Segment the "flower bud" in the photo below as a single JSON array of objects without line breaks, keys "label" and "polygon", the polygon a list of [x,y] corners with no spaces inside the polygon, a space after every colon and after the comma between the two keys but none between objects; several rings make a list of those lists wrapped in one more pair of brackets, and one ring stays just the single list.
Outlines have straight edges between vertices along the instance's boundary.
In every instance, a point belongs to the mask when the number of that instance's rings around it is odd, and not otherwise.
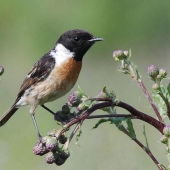
[{"label": "flower bud", "polygon": [[62,106],[62,112],[65,114],[69,114],[70,113],[70,109],[67,103],[66,104]]},{"label": "flower bud", "polygon": [[63,135],[60,135],[58,139],[61,144],[65,144],[66,140],[67,142],[67,137],[65,133],[61,134]]},{"label": "flower bud", "polygon": [[159,75],[163,78],[166,77],[167,73],[167,70],[165,68],[161,68],[159,71]]},{"label": "flower bud", "polygon": [[126,51],[123,51],[125,57],[128,58],[129,56],[129,51],[125,50]]},{"label": "flower bud", "polygon": [[77,109],[79,112],[84,110],[88,108],[89,107],[85,104],[87,103],[80,103],[77,108]]},{"label": "flower bud", "polygon": [[117,50],[113,52],[113,58],[117,61],[118,61],[122,60],[125,56],[123,50]]},{"label": "flower bud", "polygon": [[155,78],[157,78],[155,77],[159,74],[159,70],[158,67],[152,64],[153,65],[149,65],[148,68],[148,73],[150,77]]},{"label": "flower bud", "polygon": [[59,147],[58,148],[58,143],[56,137],[49,137],[51,138],[47,139],[46,144],[46,149],[50,151],[54,151],[55,150],[56,151]]},{"label": "flower bud", "polygon": [[48,152],[46,148],[43,143],[38,142],[34,147],[33,149],[33,153],[36,155],[41,155],[41,156],[47,153]]},{"label": "flower bud", "polygon": [[60,154],[62,158],[66,160],[70,155],[70,152],[66,149],[64,150],[62,150]]},{"label": "flower bud", "polygon": [[65,163],[65,160],[60,156],[58,156],[56,160],[55,158],[55,164],[59,166]]},{"label": "flower bud", "polygon": [[70,104],[74,107],[77,107],[81,102],[82,94],[78,91],[77,91],[73,92],[73,93],[69,95],[68,100]]},{"label": "flower bud", "polygon": [[106,94],[102,89],[97,96],[99,97],[97,98],[107,98],[107,95]]},{"label": "flower bud", "polygon": [[160,138],[160,142],[166,144],[168,143],[168,138],[164,135],[163,134]]},{"label": "flower bud", "polygon": [[157,90],[160,88],[159,84],[155,83],[154,83],[152,87],[152,89]]},{"label": "flower bud", "polygon": [[55,159],[54,153],[52,152],[48,152],[46,156],[46,160],[45,158],[46,162],[46,163],[50,164],[54,163]]},{"label": "flower bud", "polygon": [[0,65],[0,74],[1,76],[4,72],[4,67]]},{"label": "flower bud", "polygon": [[166,125],[168,126],[165,126],[163,130],[163,134],[167,137],[170,137],[170,125]]}]

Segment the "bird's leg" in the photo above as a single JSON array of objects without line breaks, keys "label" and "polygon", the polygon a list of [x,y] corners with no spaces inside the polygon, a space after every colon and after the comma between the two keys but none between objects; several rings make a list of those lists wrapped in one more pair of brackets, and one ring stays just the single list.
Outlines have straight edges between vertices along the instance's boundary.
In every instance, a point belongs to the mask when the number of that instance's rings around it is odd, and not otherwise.
[{"label": "bird's leg", "polygon": [[49,112],[54,115],[55,115],[55,113],[44,105],[41,105],[41,107],[42,107]]},{"label": "bird's leg", "polygon": [[36,106],[32,106],[30,110],[30,113],[35,127],[39,141],[41,141],[42,137],[40,134],[36,121],[35,116],[35,112]]},{"label": "bird's leg", "polygon": [[49,112],[55,116],[55,120],[56,120],[62,123],[63,124],[65,124],[63,119],[58,115],[44,105],[41,105],[41,107],[42,107]]}]

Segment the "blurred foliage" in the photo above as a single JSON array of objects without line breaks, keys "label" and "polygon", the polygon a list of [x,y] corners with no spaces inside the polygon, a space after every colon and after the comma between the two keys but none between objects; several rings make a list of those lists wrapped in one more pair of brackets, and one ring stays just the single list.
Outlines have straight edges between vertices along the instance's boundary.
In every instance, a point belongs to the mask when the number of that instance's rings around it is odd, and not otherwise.
[{"label": "blurred foliage", "polygon": [[[64,32],[70,29],[78,28],[87,30],[91,32],[96,36],[104,38],[106,40],[96,45],[85,55],[84,59],[83,68],[79,78],[78,83],[84,90],[92,96],[98,92],[104,85],[116,92],[121,100],[127,101],[134,106],[149,114],[153,115],[148,103],[138,86],[123,75],[116,73],[116,65],[111,55],[114,50],[121,49],[132,49],[135,62],[138,66],[144,82],[148,88],[152,85],[146,74],[146,69],[149,64],[153,63],[168,69],[170,61],[170,9],[170,1],[166,0],[162,1],[158,0],[143,1],[129,0],[114,1],[90,0],[83,1],[77,0],[70,1],[44,0],[17,1],[7,0],[0,0],[0,63],[5,67],[5,73],[1,76],[0,91],[0,110],[2,114],[10,107],[24,78],[34,63],[44,54],[53,47],[59,36]],[[155,165],[151,161],[140,148],[127,137],[114,128],[106,124],[94,131],[90,131],[96,120],[88,120],[82,127],[83,134],[79,142],[80,148],[73,144],[70,148],[73,152],[67,163],[63,165],[60,169],[80,169],[99,170],[104,168],[108,170],[115,169],[139,170],[148,169],[156,169]],[[28,111],[28,106],[20,109],[6,125],[0,129],[0,169],[4,170],[51,169],[57,169],[55,165],[48,165],[40,158],[33,155],[32,149],[36,141],[36,135],[34,127]],[[151,127],[146,124],[147,135],[150,148],[161,163],[167,164],[164,155],[164,147],[155,143],[159,138],[159,134]],[[45,111],[39,107],[36,114],[37,121],[41,132],[44,134],[57,126],[52,117]],[[58,111],[67,99],[67,95],[56,101],[47,105],[52,109]],[[143,129],[143,122],[135,121],[136,129]],[[146,142],[142,134],[140,141]],[[78,88],[76,85],[72,91]]]}]

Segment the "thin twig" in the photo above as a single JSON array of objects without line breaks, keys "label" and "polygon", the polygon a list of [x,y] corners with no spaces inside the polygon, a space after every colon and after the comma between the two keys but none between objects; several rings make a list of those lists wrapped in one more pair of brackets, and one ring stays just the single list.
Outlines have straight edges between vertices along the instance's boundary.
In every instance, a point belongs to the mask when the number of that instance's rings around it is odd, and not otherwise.
[{"label": "thin twig", "polygon": [[137,81],[140,86],[142,89],[144,93],[148,99],[152,107],[158,118],[160,122],[162,122],[162,118],[156,106],[153,101],[153,100],[150,96],[146,88],[141,80],[142,79],[138,79]]},{"label": "thin twig", "polygon": [[135,136],[135,138],[131,138],[130,134],[123,125],[122,125],[120,129],[120,130],[128,136],[142,148],[149,156],[160,170],[164,170],[160,165],[160,164],[149,149],[142,144]]}]

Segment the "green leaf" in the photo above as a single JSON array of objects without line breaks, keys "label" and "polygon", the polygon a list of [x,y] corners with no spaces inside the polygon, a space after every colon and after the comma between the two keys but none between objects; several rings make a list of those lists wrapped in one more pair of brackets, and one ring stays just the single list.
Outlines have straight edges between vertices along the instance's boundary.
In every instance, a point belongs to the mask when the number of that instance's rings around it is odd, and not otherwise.
[{"label": "green leaf", "polygon": [[92,129],[98,128],[99,125],[103,123],[111,121],[111,119],[100,119],[95,125]]},{"label": "green leaf", "polygon": [[143,134],[145,138],[146,143],[146,147],[149,151],[149,146],[147,138],[145,129],[145,125],[143,125]]},{"label": "green leaf", "polygon": [[167,95],[170,96],[170,82],[167,87]]},{"label": "green leaf", "polygon": [[82,95],[87,96],[83,91],[81,87],[78,85],[78,90]]},{"label": "green leaf", "polygon": [[133,127],[133,123],[132,123],[131,119],[127,119],[129,120],[126,120],[126,122],[128,126],[128,130],[132,139],[136,139],[136,136],[135,131]]},{"label": "green leaf", "polygon": [[82,132],[81,128],[80,128],[76,136],[76,145],[78,141],[82,133]]},{"label": "green leaf", "polygon": [[114,125],[122,123],[124,121],[126,121],[131,118],[118,117],[120,118],[112,118],[111,120],[111,124],[116,124]]}]

